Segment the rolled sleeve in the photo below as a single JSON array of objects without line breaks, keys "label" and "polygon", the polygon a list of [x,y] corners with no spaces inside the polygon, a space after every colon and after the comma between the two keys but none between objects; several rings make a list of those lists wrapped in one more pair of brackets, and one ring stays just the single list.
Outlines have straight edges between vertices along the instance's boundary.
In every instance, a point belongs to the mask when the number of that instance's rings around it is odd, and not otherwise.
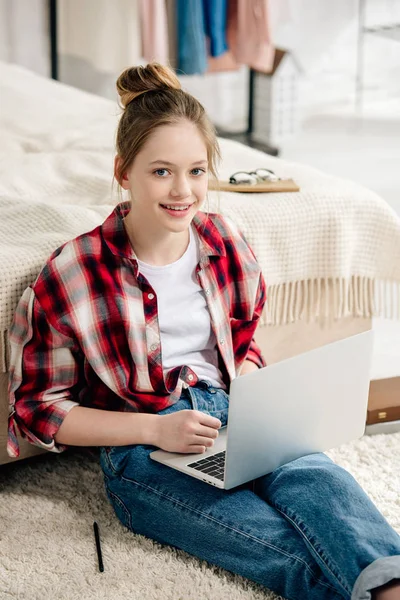
[{"label": "rolled sleeve", "polygon": [[[258,286],[253,318],[258,323],[262,313],[266,300],[266,284],[262,273],[260,273],[259,285]],[[261,352],[260,348],[253,337],[250,344],[246,359],[256,364],[260,368],[267,366],[267,364]]]},{"label": "rolled sleeve", "polygon": [[267,364],[264,358],[258,345],[253,338],[251,341],[249,349],[247,354],[246,359],[254,363],[260,368],[267,366]]},{"label": "rolled sleeve", "polygon": [[7,450],[9,456],[19,457],[19,447],[16,432],[17,427],[22,437],[34,445],[59,453],[65,451],[68,446],[55,443],[54,437],[69,411],[80,403],[75,400],[79,387],[79,364],[77,360],[77,342],[58,331],[49,322],[31,287],[27,287],[17,306],[9,333],[10,345],[10,365],[8,390],[9,398],[9,416]]}]

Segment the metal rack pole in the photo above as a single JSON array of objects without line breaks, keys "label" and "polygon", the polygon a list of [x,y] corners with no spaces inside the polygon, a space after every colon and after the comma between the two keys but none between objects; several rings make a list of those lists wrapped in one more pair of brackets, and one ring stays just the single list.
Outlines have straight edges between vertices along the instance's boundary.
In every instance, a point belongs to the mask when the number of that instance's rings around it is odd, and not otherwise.
[{"label": "metal rack pole", "polygon": [[49,16],[50,49],[51,71],[51,77],[56,80],[58,80],[58,63],[57,40],[57,0],[49,0],[48,4]]}]

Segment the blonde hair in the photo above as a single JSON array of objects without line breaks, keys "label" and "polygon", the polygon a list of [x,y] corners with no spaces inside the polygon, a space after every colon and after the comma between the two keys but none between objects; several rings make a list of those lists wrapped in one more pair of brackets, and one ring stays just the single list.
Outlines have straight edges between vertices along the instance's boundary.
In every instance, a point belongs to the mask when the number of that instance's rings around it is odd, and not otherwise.
[{"label": "blonde hair", "polygon": [[196,98],[182,89],[180,82],[172,69],[156,62],[152,62],[144,66],[130,67],[123,71],[117,80],[116,85],[123,111],[119,123],[116,138],[116,150],[121,159],[116,172],[116,176],[119,186],[123,175],[132,164],[136,156],[156,128],[165,125],[176,124],[184,120],[195,124],[203,138],[207,149],[208,168],[213,177],[217,180],[217,165],[221,159],[221,155],[215,128],[209,119],[203,106]]}]

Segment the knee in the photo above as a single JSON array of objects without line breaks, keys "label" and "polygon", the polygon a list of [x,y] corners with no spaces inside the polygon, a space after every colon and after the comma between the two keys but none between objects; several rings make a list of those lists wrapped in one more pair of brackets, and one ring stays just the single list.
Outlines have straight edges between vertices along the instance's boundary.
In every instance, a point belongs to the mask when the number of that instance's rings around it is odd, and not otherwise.
[{"label": "knee", "polygon": [[345,495],[347,492],[351,493],[351,486],[355,481],[351,474],[343,468],[335,463],[326,455],[322,453],[317,453],[298,458],[277,469],[270,475],[274,475],[272,485],[290,489],[292,494],[297,492],[304,494],[304,489],[311,493],[316,497],[328,494],[328,496],[335,494]]},{"label": "knee", "polygon": [[317,471],[331,468],[335,464],[326,454],[322,453],[315,453],[303,456],[302,456],[287,463],[276,469],[276,472],[280,470],[283,472],[294,472],[307,470],[312,471]]}]

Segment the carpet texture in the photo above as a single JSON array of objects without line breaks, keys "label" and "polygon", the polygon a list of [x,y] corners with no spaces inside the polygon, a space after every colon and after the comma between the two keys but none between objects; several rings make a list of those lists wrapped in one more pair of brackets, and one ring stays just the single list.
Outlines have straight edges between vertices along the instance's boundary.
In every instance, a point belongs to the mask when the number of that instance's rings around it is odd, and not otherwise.
[{"label": "carpet texture", "polygon": [[[60,455],[47,454],[0,467],[0,599],[41,600],[49,598],[60,600],[199,600],[275,600],[281,598],[257,584],[193,557],[181,550],[159,544],[143,536],[134,534],[121,525],[114,513],[105,492],[97,447],[90,450],[75,448]],[[400,433],[367,436],[325,453],[350,472],[364,489],[395,530],[400,534]],[[98,569],[93,527],[94,519],[99,525],[105,571],[101,574]]]}]

